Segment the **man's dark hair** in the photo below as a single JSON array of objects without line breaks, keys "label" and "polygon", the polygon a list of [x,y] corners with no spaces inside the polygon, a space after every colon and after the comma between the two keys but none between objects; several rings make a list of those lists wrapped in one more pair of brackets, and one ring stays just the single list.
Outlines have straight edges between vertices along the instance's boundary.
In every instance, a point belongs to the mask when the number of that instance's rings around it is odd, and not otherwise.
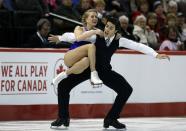
[{"label": "man's dark hair", "polygon": [[121,30],[120,29],[120,27],[119,20],[113,17],[114,16],[110,16],[107,18],[107,22],[110,22],[114,24],[117,31]]},{"label": "man's dark hair", "polygon": [[37,30],[41,30],[43,26],[45,23],[49,26],[51,26],[51,24],[49,20],[45,18],[41,18],[37,23]]}]

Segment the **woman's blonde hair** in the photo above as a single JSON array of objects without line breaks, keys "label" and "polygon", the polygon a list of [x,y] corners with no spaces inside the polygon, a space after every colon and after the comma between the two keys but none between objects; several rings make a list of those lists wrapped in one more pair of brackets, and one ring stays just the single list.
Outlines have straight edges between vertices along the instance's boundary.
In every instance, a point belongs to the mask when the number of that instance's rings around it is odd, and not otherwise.
[{"label": "woman's blonde hair", "polygon": [[82,20],[83,25],[84,25],[88,24],[86,23],[86,19],[88,18],[90,12],[95,12],[97,15],[97,11],[94,9],[90,9],[86,11],[82,16],[81,22]]}]

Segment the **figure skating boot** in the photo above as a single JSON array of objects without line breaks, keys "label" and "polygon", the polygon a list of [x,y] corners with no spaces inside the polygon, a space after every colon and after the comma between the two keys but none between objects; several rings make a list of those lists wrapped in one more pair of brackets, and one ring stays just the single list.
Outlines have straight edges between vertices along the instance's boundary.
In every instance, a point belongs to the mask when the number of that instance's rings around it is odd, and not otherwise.
[{"label": "figure skating boot", "polygon": [[90,81],[92,85],[102,85],[103,84],[102,79],[101,81],[98,75],[97,71],[93,71],[92,70],[91,75]]},{"label": "figure skating boot", "polygon": [[62,72],[58,74],[52,81],[51,85],[53,85],[57,93],[57,88],[60,81],[66,78],[67,78],[68,74],[67,76],[66,72]]}]

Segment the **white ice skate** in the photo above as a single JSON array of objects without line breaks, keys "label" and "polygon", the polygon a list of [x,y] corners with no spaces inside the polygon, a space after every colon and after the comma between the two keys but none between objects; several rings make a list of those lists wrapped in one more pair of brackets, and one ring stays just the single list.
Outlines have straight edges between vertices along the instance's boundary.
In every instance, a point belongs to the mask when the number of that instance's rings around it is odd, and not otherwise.
[{"label": "white ice skate", "polygon": [[56,76],[52,81],[51,86],[52,84],[55,89],[57,94],[57,88],[60,81],[66,78],[67,78],[67,76],[66,72],[62,72]]},{"label": "white ice skate", "polygon": [[98,75],[97,71],[93,71],[92,70],[91,75],[90,81],[91,83],[94,87],[96,86],[100,87],[98,86],[102,86],[103,83],[102,80],[101,81]]}]

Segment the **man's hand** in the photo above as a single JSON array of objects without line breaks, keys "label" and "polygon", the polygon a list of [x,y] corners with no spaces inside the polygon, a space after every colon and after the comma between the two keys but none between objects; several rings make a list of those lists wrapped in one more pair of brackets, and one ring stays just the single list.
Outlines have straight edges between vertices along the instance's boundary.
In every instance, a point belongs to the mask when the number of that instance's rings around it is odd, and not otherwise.
[{"label": "man's hand", "polygon": [[60,43],[60,41],[57,35],[54,35],[50,34],[50,37],[49,35],[48,39],[50,43],[53,42],[57,44],[59,41]]},{"label": "man's hand", "polygon": [[170,62],[170,57],[168,55],[164,54],[159,54],[155,57],[158,59],[168,59]]}]

